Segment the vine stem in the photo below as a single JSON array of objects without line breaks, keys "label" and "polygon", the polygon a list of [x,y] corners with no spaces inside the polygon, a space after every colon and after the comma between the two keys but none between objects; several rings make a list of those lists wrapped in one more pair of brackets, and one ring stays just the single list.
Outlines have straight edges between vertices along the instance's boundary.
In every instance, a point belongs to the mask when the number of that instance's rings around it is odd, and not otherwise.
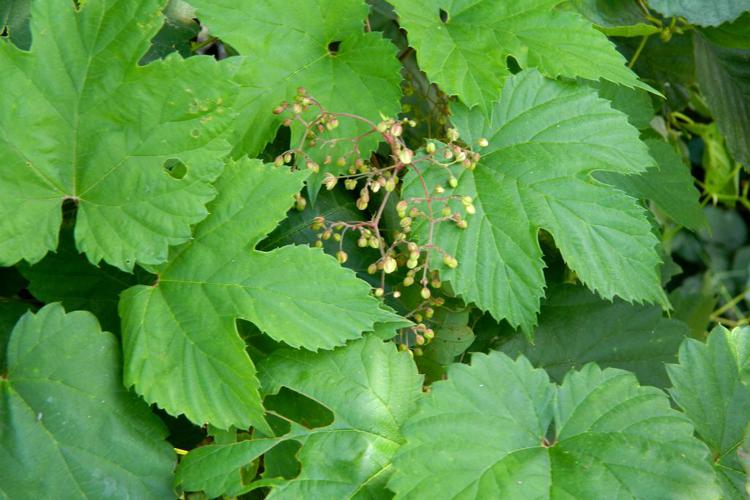
[{"label": "vine stem", "polygon": [[628,64],[628,68],[632,69],[644,49],[647,42],[651,35],[646,35],[642,37],[642,38],[634,54]]}]

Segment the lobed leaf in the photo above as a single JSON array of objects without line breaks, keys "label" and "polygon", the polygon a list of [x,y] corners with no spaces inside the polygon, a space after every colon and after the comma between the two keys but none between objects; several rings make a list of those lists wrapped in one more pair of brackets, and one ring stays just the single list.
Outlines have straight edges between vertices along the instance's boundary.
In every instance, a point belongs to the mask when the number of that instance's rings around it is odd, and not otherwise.
[{"label": "lobed leaf", "polygon": [[0,380],[0,495],[10,498],[167,498],[172,496],[170,485],[175,456],[166,439],[166,430],[145,404],[122,388],[120,350],[115,336],[101,330],[94,316],[87,312],[66,313],[58,303],[45,307],[35,314],[29,313],[21,318],[12,333],[7,355],[7,373]]},{"label": "lobed leaf", "polygon": [[[657,241],[643,209],[625,193],[591,178],[592,171],[638,174],[654,163],[624,114],[613,109],[590,88],[546,80],[537,71],[523,71],[509,80],[490,117],[459,105],[454,108],[453,121],[467,144],[476,145],[480,138],[487,138],[489,146],[480,150],[482,157],[474,172],[460,165],[427,167],[421,174],[430,193],[438,185],[445,185],[451,175],[458,179],[458,188],[445,187],[445,197],[472,196],[476,210],[465,231],[446,223],[436,225],[433,242],[460,262],[456,270],[445,266],[437,252],[433,252],[433,264],[452,285],[456,293],[494,316],[531,333],[544,289],[542,253],[536,238],[540,228],[551,233],[567,264],[587,286],[609,300],[616,295],[628,301],[667,303],[656,268],[661,261],[656,250]],[[404,181],[404,198],[424,198],[424,190],[418,176],[412,173]],[[462,213],[461,204],[453,198],[447,202],[453,212]],[[423,226],[419,235],[424,242],[428,237]],[[439,211],[441,203],[434,203],[432,211]]]},{"label": "lobed leaf", "polygon": [[[63,200],[71,200],[77,204],[76,245],[95,264],[102,260],[127,272],[136,264],[159,264],[167,258],[167,247],[190,239],[190,226],[206,216],[205,203],[216,195],[210,183],[220,174],[228,144],[220,137],[232,117],[227,108],[234,86],[227,78],[226,67],[205,56],[183,60],[175,56],[140,67],[136,65],[161,24],[163,0],[133,2],[122,0],[91,0],[76,10],[71,2],[61,9],[58,1],[44,0],[33,2],[31,15],[32,47],[27,53],[6,42],[0,44],[0,65],[4,70],[0,91],[0,148],[4,151],[0,173],[0,265],[10,265],[22,259],[34,263],[56,248]],[[179,159],[188,169],[183,178],[173,178],[163,167],[166,160]]]},{"label": "lobed leaf", "polygon": [[737,328],[731,331],[718,325],[710,334],[705,344],[693,339],[686,339],[679,352],[679,364],[668,365],[668,372],[673,385],[672,397],[694,424],[697,434],[711,449],[714,466],[725,496],[729,498],[744,498],[745,473],[736,452],[742,443],[746,428],[750,422],[750,328]]},{"label": "lobed leaf", "polygon": [[[234,149],[236,153],[255,155],[273,138],[280,121],[271,111],[283,101],[292,99],[298,87],[303,87],[328,110],[353,114],[375,121],[380,120],[380,115],[395,116],[400,110],[400,65],[396,55],[396,47],[377,32],[364,33],[364,23],[370,9],[363,0],[297,0],[292,10],[284,0],[257,1],[253,0],[196,0],[191,2],[198,10],[198,15],[211,32],[230,44],[241,54],[247,57],[235,77],[242,87],[238,102],[241,114],[236,130],[241,146]],[[311,177],[314,197],[326,171],[336,171],[334,166],[322,165],[322,156],[329,155],[336,158],[352,147],[349,140],[338,145],[320,150],[322,172]],[[353,137],[368,131],[367,124],[342,118],[340,127],[330,137]],[[360,142],[361,153],[365,155],[376,148],[379,140],[377,135],[369,135]],[[292,144],[299,144],[302,128],[294,125]]]},{"label": "lobed leaf", "polygon": [[639,386],[633,374],[614,369],[602,370],[590,363],[580,371],[569,373],[559,387],[549,383],[546,372],[535,368],[522,356],[515,361],[501,353],[494,352],[488,355],[475,354],[470,365],[452,365],[447,380],[433,384],[430,394],[422,400],[416,413],[408,419],[403,429],[406,441],[394,459],[395,472],[388,486],[396,490],[396,498],[452,497],[473,498],[719,498],[704,446],[692,436],[693,429],[685,417],[671,409],[666,395],[658,389]]},{"label": "lobed leaf", "polygon": [[447,94],[457,95],[469,108],[478,105],[488,116],[511,72],[506,61],[512,56],[521,68],[536,68],[545,75],[554,78],[561,76],[594,80],[604,79],[630,87],[651,88],[640,81],[625,65],[625,61],[609,40],[576,12],[557,9],[562,0],[531,0],[520,2],[500,2],[493,0],[442,0],[438,2],[427,0],[393,0],[401,25],[408,33],[410,45],[415,48],[420,66]]},{"label": "lobed leaf", "polygon": [[293,195],[301,189],[305,175],[265,166],[257,159],[230,163],[216,185],[219,196],[208,206],[212,214],[196,227],[192,241],[174,249],[167,263],[157,268],[158,280],[153,286],[134,286],[123,293],[120,306],[125,357],[125,382],[150,402],[155,402],[174,415],[183,413],[196,424],[208,422],[219,428],[265,426],[254,366],[237,331],[236,319],[248,320],[274,339],[292,346],[315,350],[332,348],[371,330],[376,322],[396,320],[398,316],[379,307],[379,302],[369,294],[369,286],[320,250],[298,246],[287,246],[263,253],[253,248],[273,229],[293,202]]}]

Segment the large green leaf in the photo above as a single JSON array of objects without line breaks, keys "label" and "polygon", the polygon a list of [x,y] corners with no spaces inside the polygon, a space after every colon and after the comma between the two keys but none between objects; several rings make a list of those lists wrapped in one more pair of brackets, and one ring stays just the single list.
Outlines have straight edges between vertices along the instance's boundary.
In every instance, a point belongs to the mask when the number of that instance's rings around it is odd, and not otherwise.
[{"label": "large green leaf", "polygon": [[432,384],[432,390],[402,429],[406,441],[393,460],[395,472],[389,484],[399,498],[707,498],[718,498],[718,493],[705,446],[693,437],[693,428],[684,416],[670,408],[669,400],[662,391],[649,387],[640,387],[632,374],[612,368],[603,371],[593,364],[588,364],[579,372],[570,372],[559,387],[551,385],[544,370],[536,369],[523,357],[515,361],[501,353],[494,352],[489,355],[475,354],[470,365],[452,365],[447,380]]},{"label": "large green leaf", "polygon": [[529,343],[524,337],[516,336],[501,346],[501,350],[513,358],[523,353],[535,367],[544,368],[553,380],[561,382],[569,370],[578,368],[589,362],[596,362],[599,366],[619,368],[634,372],[642,384],[664,387],[669,386],[664,363],[676,361],[679,346],[688,332],[687,324],[678,321],[664,318],[659,307],[631,305],[619,300],[612,302],[602,300],[581,287],[559,286],[550,290],[542,307],[539,326],[534,330],[534,344]]},{"label": "large green leaf", "polygon": [[[635,174],[653,165],[653,161],[624,114],[613,109],[590,88],[546,80],[537,71],[523,71],[509,80],[489,119],[480,112],[456,105],[453,120],[466,144],[477,144],[479,138],[487,138],[489,146],[481,149],[482,159],[474,172],[457,164],[447,168],[432,165],[421,172],[430,193],[438,185],[446,185],[451,173],[458,179],[458,188],[446,187],[446,195],[472,196],[476,210],[465,230],[443,223],[436,226],[434,242],[460,262],[456,270],[445,266],[437,252],[433,252],[433,264],[453,286],[454,292],[500,319],[505,319],[528,332],[532,329],[544,289],[542,253],[536,238],[541,227],[552,234],[567,263],[577,274],[580,280],[607,299],[616,295],[629,301],[666,302],[657,270],[660,260],[655,248],[657,242],[643,208],[623,192],[592,179],[590,173],[597,170]],[[405,180],[405,198],[425,196],[419,177],[412,173]],[[462,212],[461,203],[452,198],[448,203],[454,212]],[[433,203],[433,210],[440,210],[440,203]],[[423,226],[420,237],[428,238]]]},{"label": "large green leaf", "polygon": [[743,16],[741,26],[746,35],[744,40],[727,37],[724,31],[721,35],[711,33],[707,36],[696,34],[693,38],[694,42],[696,75],[702,92],[735,159],[750,169],[750,16]]},{"label": "large green leaf", "polygon": [[731,331],[719,326],[712,331],[705,343],[692,339],[687,339],[679,351],[679,364],[668,366],[668,372],[673,384],[672,395],[674,399],[693,423],[697,434],[711,449],[714,465],[726,498],[746,498],[744,492],[746,477],[736,452],[744,440],[745,430],[750,422],[750,328],[738,328]]},{"label": "large green leaf", "polygon": [[281,442],[297,441],[303,445],[297,456],[302,466],[299,475],[292,479],[268,478],[275,486],[271,493],[271,498],[388,498],[384,485],[391,473],[390,459],[402,442],[400,427],[413,410],[421,392],[421,378],[406,353],[398,353],[393,343],[384,342],[372,335],[330,352],[316,353],[286,350],[277,351],[259,366],[265,392],[273,395],[286,387],[324,406],[333,413],[334,421],[328,425],[312,428],[287,414],[282,415],[291,425],[290,431],[280,437],[255,439],[226,445],[210,445],[193,450],[180,465],[177,474],[178,483],[187,491],[202,490],[211,496],[239,494],[256,486],[251,483],[234,489],[229,479],[234,472]]},{"label": "large green leaf", "polygon": [[0,494],[6,498],[148,498],[161,499],[173,496],[170,486],[175,457],[172,447],[164,441],[167,432],[144,403],[123,388],[121,382],[121,362],[118,342],[110,333],[102,332],[94,316],[86,312],[66,313],[59,304],[52,304],[34,314],[28,313],[18,323],[13,332],[8,350],[8,372],[0,380]]},{"label": "large green leaf", "polygon": [[[162,22],[162,0],[89,0],[76,11],[72,2],[41,0],[32,3],[32,51],[22,51],[9,42],[0,42],[0,65],[3,69],[0,98],[0,265],[24,259],[34,263],[56,248],[63,200],[71,200],[77,204],[76,244],[93,264],[103,260],[124,270],[131,270],[135,263],[158,264],[166,260],[168,246],[189,240],[191,225],[206,217],[205,203],[216,194],[209,183],[221,173],[223,155],[230,147],[220,136],[232,117],[227,107],[236,87],[228,81],[226,67],[205,56],[183,60],[176,56],[141,67],[136,66]],[[182,178],[173,177],[162,167],[166,160],[180,160],[188,169]]]},{"label": "large green leaf", "polygon": [[395,315],[380,308],[378,300],[369,295],[369,286],[320,250],[299,246],[286,246],[266,253],[254,250],[255,245],[267,235],[283,217],[303,183],[305,175],[265,166],[258,159],[229,164],[215,186],[220,195],[209,206],[212,215],[196,227],[192,241],[173,250],[167,263],[157,269],[158,281],[152,286],[135,286],[123,292],[120,308],[123,324],[126,384],[131,385],[150,402],[155,402],[172,414],[184,413],[194,423],[208,422],[219,428],[262,425],[262,410],[254,367],[237,332],[235,319],[240,318],[251,322],[275,340],[312,350],[332,348],[371,330],[376,322],[398,319]]},{"label": "large green leaf", "polygon": [[625,65],[625,61],[609,40],[576,12],[555,9],[562,0],[531,0],[520,2],[502,2],[493,0],[393,0],[401,26],[407,30],[410,44],[416,49],[419,65],[447,93],[457,95],[470,107],[479,104],[489,115],[493,103],[499,97],[504,81],[512,75],[506,63],[509,56],[513,56],[522,68],[536,68],[548,76],[580,77],[592,80],[604,79],[631,87],[651,88],[641,82]]},{"label": "large green leaf", "polygon": [[303,468],[299,476],[279,486],[272,491],[271,498],[377,498],[388,497],[383,488],[392,471],[390,460],[403,441],[400,427],[412,412],[421,392],[421,379],[407,354],[397,352],[395,345],[372,336],[368,337],[332,352],[316,354],[300,351],[282,351],[271,356],[260,368],[265,393],[276,393],[284,386],[324,405],[334,413],[334,421],[330,426],[307,430],[297,424],[294,438],[303,444],[298,456]]},{"label": "large green leaf", "polygon": [[[197,7],[199,17],[211,32],[230,44],[242,55],[249,56],[236,78],[243,88],[238,105],[243,108],[237,131],[241,141],[238,153],[257,154],[272,137],[280,122],[271,112],[282,101],[293,97],[298,87],[303,86],[309,94],[331,111],[351,113],[377,121],[381,113],[394,117],[400,109],[400,69],[395,46],[376,33],[364,33],[364,22],[370,10],[363,0],[296,0],[292,10],[285,0],[195,0],[190,3]],[[342,119],[340,128],[332,137],[353,137],[367,130],[367,126],[359,122]],[[370,136],[361,142],[363,154],[377,145],[377,136]],[[327,154],[337,155],[343,148],[325,149]],[[344,142],[343,147],[351,147],[351,143]]]},{"label": "large green leaf", "polygon": [[117,334],[120,329],[120,320],[117,310],[120,293],[127,288],[138,283],[135,275],[126,273],[105,264],[96,267],[89,263],[83,255],[79,254],[75,248],[71,232],[64,231],[58,250],[53,254],[49,254],[40,262],[32,266],[24,264],[20,266],[23,276],[29,280],[28,289],[36,299],[45,303],[60,302],[68,311],[77,310],[87,310],[95,315],[104,329]]},{"label": "large green leaf", "polygon": [[691,23],[702,26],[717,26],[723,23],[735,20],[745,11],[750,11],[750,0],[649,0],[649,6],[664,15],[670,17],[681,16]]}]

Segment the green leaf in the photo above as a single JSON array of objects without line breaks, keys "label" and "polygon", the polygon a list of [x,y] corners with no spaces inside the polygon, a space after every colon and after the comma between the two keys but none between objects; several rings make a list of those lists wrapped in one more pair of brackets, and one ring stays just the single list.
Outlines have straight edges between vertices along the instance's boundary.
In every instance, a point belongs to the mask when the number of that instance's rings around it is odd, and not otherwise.
[{"label": "green leaf", "polygon": [[302,447],[297,456],[303,465],[299,476],[273,489],[270,498],[377,498],[388,497],[383,488],[392,471],[390,460],[403,441],[400,428],[409,415],[413,413],[415,404],[421,393],[421,379],[407,354],[397,352],[395,345],[370,336],[333,351],[315,354],[307,352],[286,350],[275,353],[259,366],[265,394],[274,394],[284,386],[324,405],[334,413],[334,423],[325,427],[310,430],[294,423],[289,438],[302,442]]},{"label": "green leaf", "polygon": [[175,476],[175,485],[186,491],[204,491],[209,497],[214,498],[224,495],[237,496],[250,490],[248,485],[236,484],[236,473],[242,468],[283,440],[279,438],[267,438],[242,441],[235,443],[203,446],[191,451],[180,463]]},{"label": "green leaf", "polygon": [[668,366],[668,372],[673,384],[672,397],[693,423],[697,434],[710,448],[717,476],[727,498],[744,498],[745,474],[736,451],[742,443],[750,418],[750,328],[738,328],[730,331],[720,326],[711,331],[706,343],[687,338],[679,351],[679,364]]},{"label": "green leaf", "polygon": [[561,0],[532,0],[521,2],[499,2],[495,0],[466,1],[394,0],[393,4],[399,16],[401,26],[407,30],[411,47],[415,47],[420,66],[447,94],[458,95],[470,108],[478,104],[489,115],[505,81],[512,75],[507,66],[507,58],[512,55],[522,68],[536,68],[548,77],[580,77],[591,80],[604,79],[630,87],[651,88],[641,82],[625,65],[625,60],[606,37],[575,12],[556,9]]},{"label": "green leaf", "polygon": [[59,304],[52,304],[34,314],[28,313],[18,323],[13,332],[8,350],[8,373],[0,380],[0,495],[10,498],[168,498],[173,496],[170,486],[175,457],[170,445],[165,442],[166,430],[142,402],[122,387],[120,354],[117,340],[110,333],[102,332],[94,316],[86,312],[66,313]]},{"label": "green leaf", "polygon": [[434,340],[422,347],[423,356],[415,358],[420,371],[425,374],[427,382],[438,380],[444,375],[446,367],[452,363],[471,346],[475,338],[472,328],[468,326],[469,320],[469,310],[454,312],[440,307],[435,313],[435,317],[431,319],[431,324],[435,334]]},{"label": "green leaf", "polygon": [[195,15],[194,9],[187,6],[183,0],[170,0],[165,10],[165,18],[162,27],[151,41],[151,46],[139,63],[143,65],[155,60],[166,57],[173,52],[177,52],[183,57],[190,57],[192,53],[191,41],[196,38],[200,30],[200,25],[193,19]]},{"label": "green leaf", "polygon": [[672,498],[718,498],[705,446],[692,436],[693,429],[685,417],[672,409],[665,394],[656,388],[638,386],[635,375],[616,369],[602,370],[590,363],[579,372],[570,372],[560,387],[550,384],[544,370],[536,369],[523,357],[515,361],[501,353],[494,352],[488,355],[474,354],[471,365],[452,365],[446,381],[436,382],[402,429],[406,441],[394,459],[395,472],[389,484],[399,498]]},{"label": "green leaf", "polygon": [[688,167],[670,144],[662,140],[650,139],[645,141],[649,148],[649,152],[656,162],[655,166],[650,166],[644,174],[637,176],[629,176],[617,173],[611,173],[596,175],[597,178],[621,189],[640,198],[652,200],[670,219],[692,230],[696,230],[706,225],[707,221],[699,200],[700,194],[694,183],[693,177]]},{"label": "green leaf", "polygon": [[544,368],[553,380],[560,383],[569,370],[578,368],[593,361],[602,367],[614,367],[634,372],[642,384],[664,387],[669,386],[664,363],[675,361],[680,344],[688,332],[687,325],[679,321],[664,318],[659,307],[631,305],[619,300],[608,302],[597,297],[584,288],[565,285],[556,287],[549,290],[540,315],[540,323],[534,332],[534,345],[517,335],[499,348],[513,358],[523,353],[535,367]]},{"label": "green leaf", "polygon": [[645,15],[637,3],[630,0],[572,0],[572,4],[588,19],[592,22],[603,32],[609,36],[621,36],[625,37],[644,36],[660,32],[659,28],[646,22]]},{"label": "green leaf", "polygon": [[[750,40],[742,48],[722,45],[700,34],[696,34],[693,38],[694,42],[696,75],[702,92],[735,159],[750,170]],[[745,22],[746,29],[750,31],[750,22]]]},{"label": "green leaf", "polygon": [[265,166],[257,159],[228,164],[215,187],[220,194],[209,206],[211,215],[198,225],[190,242],[173,250],[167,263],[157,269],[159,278],[153,286],[135,286],[123,293],[120,307],[125,355],[125,381],[148,401],[156,403],[172,414],[184,413],[194,424],[208,422],[219,428],[263,426],[263,418],[254,366],[237,331],[235,319],[246,319],[274,339],[292,346],[315,350],[332,348],[371,330],[376,322],[396,320],[397,316],[380,308],[377,300],[369,295],[370,287],[320,250],[299,246],[286,246],[266,253],[254,250],[255,245],[267,235],[283,217],[303,183],[305,175]]},{"label": "green leaf", "polygon": [[[399,427],[412,411],[421,392],[421,379],[405,353],[398,353],[392,343],[384,343],[375,336],[370,336],[333,351],[315,354],[302,351],[280,350],[259,365],[266,393],[275,394],[285,387],[314,400],[334,413],[334,422],[316,429],[294,419],[307,414],[291,416],[291,431],[277,438],[262,438],[225,445],[208,445],[190,452],[180,464],[175,481],[187,491],[204,491],[208,496],[237,495],[255,488],[257,483],[242,484],[239,488],[232,488],[231,478],[241,468],[279,444],[299,441],[303,446],[298,456],[303,465],[299,476],[290,480],[279,480],[270,497],[297,498],[302,496],[316,498],[347,498],[368,493],[376,497],[383,496],[383,485],[390,473],[390,458],[402,441]],[[291,411],[299,409],[292,402]]]},{"label": "green leaf", "polygon": [[[642,80],[662,92],[667,99],[665,103],[669,111],[678,111],[684,108],[690,99],[691,88],[695,83],[695,74],[692,34],[692,30],[683,35],[674,34],[666,44],[659,36],[649,37],[634,65],[634,69]],[[624,40],[621,44],[627,57],[631,59],[635,56],[640,40]]]},{"label": "green leaf", "polygon": [[7,29],[7,35],[15,45],[26,50],[31,44],[31,34],[29,28],[29,15],[31,7],[31,0],[0,0],[0,33]]},{"label": "green leaf", "polygon": [[[0,265],[26,260],[33,263],[56,248],[63,200],[72,200],[77,204],[76,245],[93,264],[103,260],[123,270],[131,271],[135,263],[154,265],[166,260],[168,246],[184,242],[190,238],[190,226],[206,217],[205,203],[216,195],[210,183],[220,174],[228,145],[220,136],[232,118],[227,108],[236,86],[228,81],[227,66],[204,56],[183,60],[176,56],[141,67],[136,66],[162,22],[162,1],[89,0],[77,11],[71,1],[62,6],[54,0],[33,1],[31,29],[34,41],[29,53],[6,42],[0,43],[0,66],[4,71],[0,90],[0,149],[4,152],[0,174]],[[183,178],[173,178],[163,167],[166,160],[180,160],[188,169]]]},{"label": "green leaf", "polygon": [[53,254],[49,254],[40,262],[32,266],[24,264],[20,266],[22,274],[29,282],[28,289],[35,298],[44,303],[61,302],[67,311],[78,310],[87,310],[95,315],[105,330],[115,333],[120,332],[120,319],[117,311],[119,295],[122,291],[138,282],[134,275],[125,273],[113,267],[103,264],[98,267],[93,266],[75,248],[71,232],[65,230],[58,250]]},{"label": "green leaf", "polygon": [[716,26],[737,19],[743,12],[750,11],[750,0],[649,0],[649,7],[668,17],[682,16],[689,22],[701,26]]},{"label": "green leaf", "polygon": [[[400,65],[396,55],[396,47],[377,33],[364,33],[364,22],[370,10],[363,0],[296,0],[293,10],[285,0],[259,2],[252,0],[194,0],[190,2],[198,9],[198,16],[213,34],[230,44],[242,55],[249,56],[235,78],[243,85],[238,104],[243,109],[236,126],[241,145],[235,152],[256,155],[273,136],[281,120],[271,112],[284,100],[291,100],[300,86],[330,111],[353,113],[378,122],[381,113],[394,117],[400,110]],[[367,124],[342,118],[340,128],[330,137],[354,137],[368,130]],[[371,135],[360,143],[361,153],[366,154],[377,146],[377,136]],[[335,158],[344,148],[324,149]],[[333,42],[339,42],[334,53],[328,49]],[[315,178],[318,183],[327,167]],[[292,143],[297,145],[299,136],[294,135]],[[295,127],[295,134],[302,130]]]},{"label": "green leaf", "polygon": [[[452,285],[456,293],[494,316],[530,332],[534,324],[544,286],[542,253],[536,238],[541,227],[552,234],[567,263],[584,283],[607,299],[616,295],[628,301],[666,302],[657,270],[660,259],[655,249],[657,242],[643,209],[625,193],[590,178],[593,171],[606,171],[635,174],[654,164],[634,127],[628,124],[625,115],[613,109],[590,88],[546,80],[537,71],[523,71],[509,80],[489,120],[476,110],[470,111],[459,105],[454,108],[453,120],[466,144],[477,144],[480,138],[487,138],[489,146],[480,150],[482,157],[474,172],[457,164],[448,168],[458,180],[458,188],[445,187],[446,197],[455,195],[472,196],[477,214],[468,217],[468,229],[462,230],[452,224],[442,223],[435,226],[434,243],[460,262],[456,270],[445,266],[440,255],[433,251],[433,264]],[[422,172],[430,194],[437,185],[446,185],[450,175],[446,167],[433,165]],[[411,174],[405,179],[404,198],[425,198],[424,190],[417,175]],[[451,211],[462,213],[461,203],[450,199]],[[428,238],[423,224],[420,235],[424,241]],[[436,203],[432,209],[439,212],[441,203]]]},{"label": "green leaf", "polygon": [[745,489],[746,494],[750,496],[750,424],[745,432],[745,436],[743,444],[741,448],[738,452],[739,457],[746,474]]},{"label": "green leaf", "polygon": [[628,116],[628,121],[635,127],[641,130],[650,128],[650,123],[656,114],[654,108],[650,95],[643,90],[630,88],[604,81],[591,85],[597,88],[599,96],[610,101],[613,108],[623,112]]}]

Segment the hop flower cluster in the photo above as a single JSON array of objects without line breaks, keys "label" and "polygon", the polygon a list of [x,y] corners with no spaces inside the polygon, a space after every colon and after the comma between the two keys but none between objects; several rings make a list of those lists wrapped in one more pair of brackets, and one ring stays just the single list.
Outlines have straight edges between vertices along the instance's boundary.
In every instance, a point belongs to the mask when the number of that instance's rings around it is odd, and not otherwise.
[{"label": "hop flower cluster", "polygon": [[[341,265],[349,262],[349,255],[344,249],[345,238],[356,238],[357,248],[377,250],[378,256],[365,270],[380,283],[373,287],[373,296],[385,299],[399,299],[408,287],[418,286],[419,305],[405,315],[416,322],[402,337],[401,347],[416,355],[421,355],[421,347],[433,340],[435,333],[428,325],[436,307],[441,307],[444,302],[440,270],[432,268],[439,262],[447,269],[456,269],[460,264],[459,260],[436,245],[432,240],[436,224],[450,223],[461,230],[467,229],[476,209],[470,196],[460,194],[460,180],[452,173],[457,165],[473,171],[480,160],[480,154],[460,142],[460,133],[452,127],[446,130],[444,142],[430,141],[415,150],[404,141],[405,127],[416,127],[416,122],[407,118],[398,119],[384,116],[376,123],[359,116],[328,111],[301,87],[292,102],[285,102],[274,109],[274,113],[285,116],[282,123],[288,127],[297,122],[303,130],[299,144],[275,157],[275,165],[309,169],[316,173],[324,171],[321,183],[327,190],[342,189],[356,194],[355,207],[367,214],[364,221],[328,220],[321,215],[314,218],[310,226],[317,236],[314,245],[322,248],[327,240],[337,242],[336,258]],[[359,144],[362,139],[375,134],[390,148],[389,155],[374,154],[368,158],[362,158]],[[355,137],[327,136],[340,127],[341,120],[354,120],[367,125],[367,131]],[[420,197],[403,198],[400,188],[404,175],[417,175],[425,189]],[[432,165],[442,168],[449,174],[445,183],[428,189],[421,172]],[[325,147],[345,142],[351,145],[334,158],[330,155],[320,156]],[[298,194],[295,208],[305,210],[307,203],[305,198]],[[387,227],[385,221],[390,215],[394,215],[399,225]],[[490,143],[484,138],[477,140],[477,147],[485,147]],[[313,155],[309,153],[312,148],[317,148]],[[322,158],[320,164],[313,158]]]}]

